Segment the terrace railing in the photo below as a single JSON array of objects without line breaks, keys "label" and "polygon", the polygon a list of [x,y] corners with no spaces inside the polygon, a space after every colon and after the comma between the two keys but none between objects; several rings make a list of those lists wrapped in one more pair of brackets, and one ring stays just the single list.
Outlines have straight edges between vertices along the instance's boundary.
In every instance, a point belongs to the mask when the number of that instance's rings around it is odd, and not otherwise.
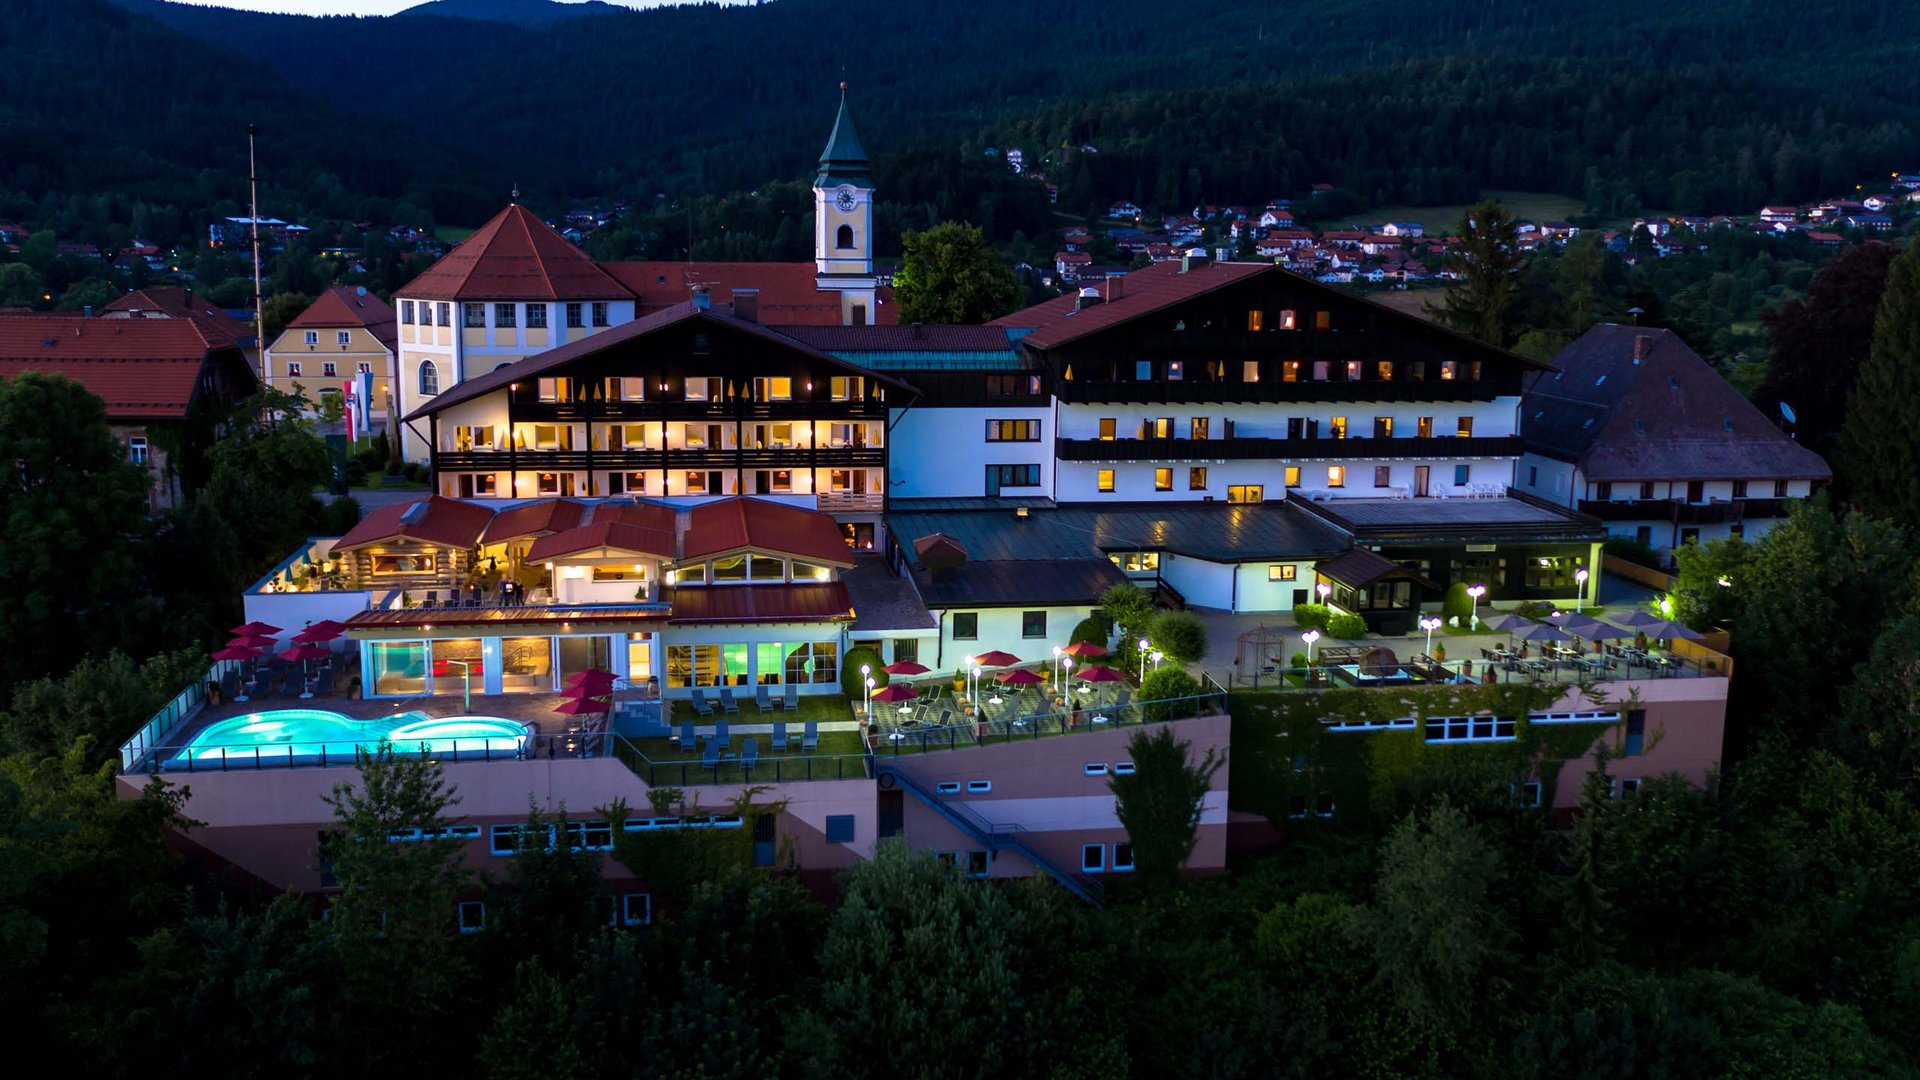
[{"label": "terrace railing", "polygon": [[[151,747],[137,764],[149,773],[206,773],[277,769],[345,767],[355,766],[362,751],[373,753],[383,744],[380,740],[360,742],[335,737],[324,740],[297,741],[250,746],[196,747],[186,743]],[[422,754],[444,762],[487,762],[522,761],[546,758],[588,758],[606,755],[613,736],[603,733],[559,733],[521,736],[500,735],[467,739],[435,738],[415,743],[387,743],[399,755]]]},{"label": "terrace railing", "polygon": [[747,784],[866,779],[873,775],[869,756],[864,754],[818,755],[792,754],[782,751],[769,751],[748,765],[735,750],[709,764],[697,758],[657,762],[626,738],[614,735],[611,751],[650,787],[686,787],[721,784]]},{"label": "terrace railing", "polygon": [[1571,658],[1486,656],[1438,661],[1422,654],[1387,665],[1317,661],[1309,666],[1262,665],[1228,675],[1232,688],[1283,691],[1318,691],[1327,689],[1404,687],[1408,685],[1522,683],[1542,685],[1568,685],[1650,679],[1727,677],[1732,664],[1721,655],[1688,643],[1677,643],[1672,653],[1623,655],[1611,653]]},{"label": "terrace railing", "polygon": [[121,773],[130,773],[141,770],[151,755],[207,702],[209,684],[217,685],[227,673],[240,670],[241,663],[237,661],[216,661],[209,666],[203,679],[191,684],[164,705],[127,741],[120,748]]},{"label": "terrace railing", "polygon": [[1120,704],[1086,705],[1070,710],[1023,714],[1011,709],[986,718],[970,718],[938,727],[890,725],[883,714],[874,726],[873,753],[879,757],[961,749],[976,746],[1069,735],[1224,714],[1227,690],[1209,678],[1210,689],[1197,695]]}]

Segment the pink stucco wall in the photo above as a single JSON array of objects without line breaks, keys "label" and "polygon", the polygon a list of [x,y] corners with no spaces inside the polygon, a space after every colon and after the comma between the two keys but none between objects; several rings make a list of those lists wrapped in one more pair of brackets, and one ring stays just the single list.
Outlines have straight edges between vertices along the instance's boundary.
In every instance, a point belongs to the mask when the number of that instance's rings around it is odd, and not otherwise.
[{"label": "pink stucco wall", "polygon": [[[1620,757],[1625,741],[1625,723],[1607,728],[1605,737],[1616,756],[1609,763],[1609,773],[1617,780],[1679,774],[1695,785],[1703,785],[1722,760],[1728,680],[1719,678],[1678,678],[1606,684],[1603,688],[1611,707],[1617,707],[1624,714],[1632,708],[1647,712],[1642,753],[1629,757]],[[1593,767],[1596,757],[1591,753],[1562,767],[1554,792],[1552,810],[1565,811],[1579,804],[1583,783]],[[1597,706],[1573,694],[1554,707],[1558,710],[1592,709]]]}]

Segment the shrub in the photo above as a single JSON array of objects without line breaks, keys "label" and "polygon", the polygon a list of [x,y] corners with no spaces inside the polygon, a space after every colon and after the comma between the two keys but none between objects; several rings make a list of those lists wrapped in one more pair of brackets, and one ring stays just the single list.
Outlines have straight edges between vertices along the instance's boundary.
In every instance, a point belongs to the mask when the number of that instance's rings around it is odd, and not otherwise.
[{"label": "shrub", "polygon": [[1326,604],[1308,603],[1293,606],[1293,618],[1301,630],[1312,630],[1326,632],[1331,611]]},{"label": "shrub", "polygon": [[1665,570],[1664,558],[1649,545],[1632,536],[1614,535],[1608,537],[1604,543],[1604,553],[1644,567],[1659,570]]},{"label": "shrub", "polygon": [[1069,637],[1069,643],[1078,643],[1083,642],[1106,646],[1110,640],[1112,627],[1112,620],[1102,613],[1096,612],[1076,624]]},{"label": "shrub", "polygon": [[865,691],[863,679],[860,669],[863,664],[869,666],[876,690],[888,685],[889,676],[882,668],[882,659],[877,651],[868,646],[856,646],[847,651],[842,662],[840,678],[841,688],[849,699],[857,703],[864,698]]},{"label": "shrub", "polygon": [[365,486],[369,474],[366,465],[361,458],[356,457],[347,459],[344,469],[345,478],[348,486],[353,487]]},{"label": "shrub", "polygon": [[1099,610],[1116,624],[1124,629],[1132,636],[1145,630],[1154,612],[1152,594],[1130,583],[1115,584],[1104,593],[1100,601]]},{"label": "shrub", "polygon": [[1343,612],[1331,615],[1326,634],[1333,638],[1345,640],[1359,640],[1367,634],[1367,628],[1364,618],[1357,614]]},{"label": "shrub", "polygon": [[384,475],[391,476],[399,476],[403,474],[404,470],[404,463],[396,459],[387,461],[384,468]]},{"label": "shrub", "polygon": [[1305,669],[1308,665],[1308,659],[1307,654],[1303,651],[1297,651],[1292,655],[1291,662],[1292,669]]},{"label": "shrub", "polygon": [[1141,700],[1146,703],[1146,718],[1151,721],[1163,721],[1178,715],[1192,715],[1192,702],[1176,702],[1172,699],[1192,698],[1201,692],[1200,683],[1182,668],[1169,666],[1150,671],[1141,684]]},{"label": "shrub", "polygon": [[1442,605],[1442,614],[1448,625],[1453,625],[1465,629],[1470,629],[1467,625],[1473,606],[1472,598],[1467,593],[1468,585],[1464,582],[1454,582],[1445,592]]},{"label": "shrub", "polygon": [[1177,663],[1190,663],[1200,660],[1207,653],[1208,637],[1204,623],[1196,616],[1187,612],[1170,611],[1160,613],[1151,621],[1149,635],[1157,648]]},{"label": "shrub", "polygon": [[1555,611],[1556,607],[1549,603],[1541,601],[1525,601],[1515,606],[1514,612],[1522,617],[1535,620],[1542,620]]},{"label": "shrub", "polygon": [[419,462],[405,462],[403,473],[407,481],[417,483],[425,480],[426,470]]}]

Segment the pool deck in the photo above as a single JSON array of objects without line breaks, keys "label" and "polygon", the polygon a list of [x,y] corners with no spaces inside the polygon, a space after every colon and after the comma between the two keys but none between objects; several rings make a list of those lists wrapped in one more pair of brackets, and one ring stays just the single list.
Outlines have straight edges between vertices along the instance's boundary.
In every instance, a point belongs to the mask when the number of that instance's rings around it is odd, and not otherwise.
[{"label": "pool deck", "polygon": [[542,735],[565,732],[571,718],[553,711],[566,698],[556,693],[541,694],[473,695],[470,708],[460,697],[436,697],[356,699],[337,694],[304,699],[294,696],[276,696],[240,702],[230,700],[205,706],[165,740],[167,747],[183,747],[208,726],[233,717],[278,710],[311,709],[327,711],[362,720],[389,717],[397,713],[419,712],[433,718],[470,715],[508,718],[525,724]]}]

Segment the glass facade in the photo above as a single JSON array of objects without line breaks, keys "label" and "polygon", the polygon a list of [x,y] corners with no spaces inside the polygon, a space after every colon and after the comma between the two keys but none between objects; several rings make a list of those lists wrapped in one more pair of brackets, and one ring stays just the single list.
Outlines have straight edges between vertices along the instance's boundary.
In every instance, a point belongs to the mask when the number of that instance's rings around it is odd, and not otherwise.
[{"label": "glass facade", "polygon": [[421,641],[370,642],[373,689],[375,693],[384,696],[413,695],[424,694],[426,686],[426,643]]}]

